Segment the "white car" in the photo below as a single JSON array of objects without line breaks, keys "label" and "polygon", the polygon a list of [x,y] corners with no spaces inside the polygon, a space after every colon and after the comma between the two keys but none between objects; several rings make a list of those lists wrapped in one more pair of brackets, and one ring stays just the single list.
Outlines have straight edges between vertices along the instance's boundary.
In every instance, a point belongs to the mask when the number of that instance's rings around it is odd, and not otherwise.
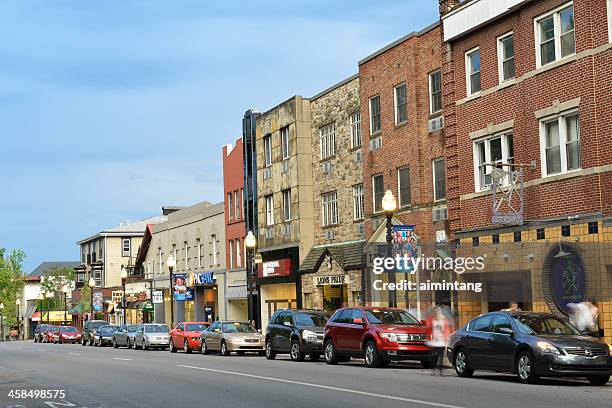
[{"label": "white car", "polygon": [[139,349],[146,350],[150,348],[167,349],[169,346],[170,335],[169,334],[170,330],[168,326],[164,324],[140,324],[134,336],[133,349]]}]

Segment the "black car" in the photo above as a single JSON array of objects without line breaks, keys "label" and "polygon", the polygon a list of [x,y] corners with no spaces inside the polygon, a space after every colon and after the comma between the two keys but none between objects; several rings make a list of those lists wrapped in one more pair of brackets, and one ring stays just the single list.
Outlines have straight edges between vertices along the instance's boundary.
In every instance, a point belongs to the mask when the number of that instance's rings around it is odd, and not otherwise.
[{"label": "black car", "polygon": [[37,342],[42,342],[43,340],[43,333],[46,333],[46,330],[49,325],[47,324],[38,324],[34,330],[34,334],[33,336],[35,344]]},{"label": "black car", "polygon": [[602,385],[608,382],[612,371],[612,348],[599,340],[582,334],[573,326],[564,319],[552,314],[529,312],[493,312],[479,316],[451,335],[447,354],[459,377],[470,377],[476,369],[516,373],[522,383],[536,383],[540,377],[586,377],[592,385]]},{"label": "black car", "polygon": [[93,335],[94,339],[94,346],[101,347],[105,345],[112,345],[113,334],[117,331],[118,327],[119,326],[115,326],[106,324],[106,325],[101,326],[97,329]]},{"label": "black car", "polygon": [[97,329],[101,326],[108,325],[108,322],[101,320],[87,320],[84,324],[82,336],[81,340],[81,344],[84,346],[88,344],[93,347],[94,341],[94,334]]},{"label": "black car", "polygon": [[267,359],[274,359],[277,354],[288,353],[293,361],[303,361],[307,353],[312,361],[317,361],[323,353],[323,341],[325,324],[329,318],[329,314],[323,311],[307,310],[292,310],[286,309],[276,311],[271,318],[266,330],[265,343],[265,351]]}]

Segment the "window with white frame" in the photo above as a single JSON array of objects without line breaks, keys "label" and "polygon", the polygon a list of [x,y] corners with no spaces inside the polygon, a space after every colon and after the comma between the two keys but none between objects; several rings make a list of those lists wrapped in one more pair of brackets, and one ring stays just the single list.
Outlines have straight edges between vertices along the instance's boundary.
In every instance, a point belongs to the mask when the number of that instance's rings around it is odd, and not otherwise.
[{"label": "window with white frame", "polygon": [[235,190],[237,191],[234,191],[235,214],[235,219],[237,220],[241,219],[241,204],[242,204],[239,198],[239,190]]},{"label": "window with white frame", "polygon": [[212,260],[212,266],[218,265],[219,263],[218,264],[217,244],[216,235],[212,233],[211,238]]},{"label": "window with white frame", "polygon": [[122,240],[122,256],[130,256],[131,254],[131,239],[129,238],[125,238],[123,239]]},{"label": "window with white frame", "polygon": [[289,128],[290,127],[286,126],[280,129],[281,141],[282,159],[284,160],[290,157],[289,131]]},{"label": "window with white frame", "polygon": [[363,190],[363,186],[364,185],[361,184],[353,186],[353,196],[354,218],[355,220],[359,220],[364,218],[364,203]]},{"label": "window with white frame", "polygon": [[471,50],[466,53],[466,65],[467,95],[469,96],[477,93],[481,91],[480,62],[480,52],[479,47]]},{"label": "window with white frame", "polygon": [[504,35],[498,38],[498,64],[500,83],[514,78],[515,76],[514,44],[514,36],[512,32]]},{"label": "window with white frame", "polygon": [[434,201],[438,201],[446,199],[446,194],[445,171],[445,165],[444,158],[437,158],[432,161],[433,178],[434,194]]},{"label": "window with white frame", "polygon": [[229,221],[233,221],[234,219],[234,212],[233,193],[231,192],[229,193],[227,193],[227,197],[228,201],[227,205],[228,209],[228,217]]},{"label": "window with white frame", "polygon": [[571,112],[541,121],[541,150],[542,172],[543,176],[557,174],[579,169],[581,167],[580,152],[580,135],[579,116],[577,112]]},{"label": "window with white frame", "polygon": [[163,273],[163,253],[161,248],[162,247],[158,248],[158,259],[159,269],[160,273]]},{"label": "window with white frame", "polygon": [[370,98],[369,101],[370,123],[370,134],[374,134],[381,131],[381,113],[380,100],[380,96],[377,95]]},{"label": "window with white frame", "polygon": [[229,251],[229,269],[234,269],[234,242],[233,240],[229,240],[229,245],[228,243]]},{"label": "window with white frame", "polygon": [[266,226],[270,226],[274,225],[274,211],[273,196],[269,195],[265,197],[266,215]]},{"label": "window with white frame", "polygon": [[410,177],[410,167],[406,166],[404,167],[398,168],[398,189],[399,207],[403,207],[410,206],[411,202]]},{"label": "window with white frame", "polygon": [[574,54],[576,50],[575,42],[574,19],[574,12],[573,3],[569,3],[535,19],[536,54],[538,67],[546,65],[560,59]]},{"label": "window with white frame", "polygon": [[200,243],[199,250],[200,260],[199,267],[203,267],[204,263],[205,265],[204,255],[205,257],[204,244],[202,243]]},{"label": "window with white frame", "polygon": [[394,88],[395,114],[395,124],[398,125],[403,123],[407,121],[407,87],[405,83],[399,85]]},{"label": "window with white frame", "polygon": [[188,243],[186,240],[184,243],[184,269],[187,270],[189,269],[189,250]]},{"label": "window with white frame", "polygon": [[429,74],[429,85],[430,107],[430,113],[432,114],[441,111],[443,107],[442,104],[442,98],[441,71],[437,70]]},{"label": "window with white frame", "polygon": [[320,138],[320,155],[321,159],[325,159],[334,155],[335,155],[335,131],[336,133],[335,122],[319,128]]},{"label": "window with white frame", "polygon": [[202,267],[201,256],[202,255],[200,242],[200,238],[196,238],[197,256],[198,261],[197,262],[198,268],[200,268]]},{"label": "window with white frame", "polygon": [[236,267],[238,268],[242,267],[242,262],[241,253],[242,255],[241,246],[241,241],[239,238],[235,240],[236,247],[235,251],[236,255]]},{"label": "window with white frame", "polygon": [[264,162],[266,167],[271,166],[272,164],[272,142],[271,135],[268,135],[263,138],[264,150]]},{"label": "window with white frame", "polygon": [[326,193],[321,195],[322,205],[322,226],[336,225],[339,221],[337,199],[337,191]]},{"label": "window with white frame", "polygon": [[373,203],[374,213],[382,211],[382,199],[385,193],[384,186],[384,181],[383,174],[378,174],[373,176],[372,177],[372,185],[373,199]]},{"label": "window with white frame", "polygon": [[[505,133],[474,141],[474,158],[476,187],[476,191],[488,190],[492,183],[492,178],[491,174],[494,167],[493,164],[514,164],[513,137],[512,133]],[[505,170],[508,170],[508,167],[501,167]],[[506,184],[510,180],[505,180]]]},{"label": "window with white frame", "polygon": [[291,219],[291,191],[292,190],[288,189],[282,191],[283,203],[283,220],[286,221],[290,221]]},{"label": "window with white frame", "polygon": [[350,115],[351,140],[351,148],[356,148],[362,146],[362,139],[360,121],[360,112],[358,111]]}]

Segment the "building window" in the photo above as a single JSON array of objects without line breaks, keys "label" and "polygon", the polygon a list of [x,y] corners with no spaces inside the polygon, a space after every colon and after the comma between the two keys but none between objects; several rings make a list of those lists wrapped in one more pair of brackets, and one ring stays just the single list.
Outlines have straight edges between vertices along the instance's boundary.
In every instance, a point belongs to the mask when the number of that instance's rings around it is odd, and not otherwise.
[{"label": "building window", "polygon": [[561,235],[565,237],[569,237],[571,234],[571,230],[570,225],[562,225],[561,228]]},{"label": "building window", "polygon": [[403,167],[398,169],[398,181],[399,203],[399,207],[403,207],[410,206],[411,202],[410,177],[410,167]]},{"label": "building window", "polygon": [[442,105],[441,72],[439,69],[429,74],[429,85],[430,107],[430,113],[432,114],[441,111],[443,107]]},{"label": "building window", "polygon": [[353,113],[350,117],[351,139],[351,148],[356,148],[362,146],[362,139],[360,121],[360,111]]},{"label": "building window", "polygon": [[395,114],[395,124],[398,125],[403,123],[407,121],[407,88],[406,83],[399,85],[394,88]]},{"label": "building window", "polygon": [[213,266],[218,265],[217,243],[217,242],[215,234],[212,234],[211,237],[212,261],[212,264]]},{"label": "building window", "polygon": [[540,228],[536,230],[536,236],[537,240],[541,240],[545,239],[545,230],[544,228]]},{"label": "building window", "polygon": [[189,252],[188,243],[186,240],[184,243],[184,270],[188,270],[189,268]]},{"label": "building window", "polygon": [[574,14],[573,3],[568,5],[565,5],[547,14],[536,19],[535,24],[537,51],[537,66],[543,66],[562,58],[566,57],[575,53],[576,49],[575,45]]},{"label": "building window", "polygon": [[380,96],[374,96],[369,99],[370,124],[370,134],[374,134],[381,131],[381,117],[380,100]]},{"label": "building window", "polygon": [[[487,190],[492,183],[492,178],[491,174],[494,167],[490,164],[514,164],[513,137],[512,133],[493,136],[486,139],[478,140],[474,142],[474,161],[476,177],[476,191]],[[511,180],[503,180],[504,184],[508,183]]]},{"label": "building window", "polygon": [[82,273],[78,273],[77,276],[77,282],[84,282],[84,274]]},{"label": "building window", "polygon": [[272,142],[271,135],[268,135],[263,138],[264,148],[264,158],[265,166],[267,167],[272,165]]},{"label": "building window", "polygon": [[335,155],[335,123],[333,123],[328,125],[324,126],[319,129],[320,137],[320,155],[321,159],[325,159]]},{"label": "building window", "polygon": [[199,249],[200,247],[200,253],[199,251],[200,256],[200,260],[199,267],[203,267],[204,263],[205,265],[204,259],[204,255],[205,253],[204,248],[204,244],[200,244]]},{"label": "building window", "polygon": [[131,242],[130,238],[125,238],[123,239],[122,240],[122,256],[130,256],[131,254]]},{"label": "building window", "polygon": [[364,218],[364,203],[363,190],[363,186],[364,185],[361,184],[353,186],[353,195],[354,217],[355,220],[360,220]]},{"label": "building window", "polygon": [[337,200],[337,191],[326,193],[321,195],[322,203],[322,226],[334,225],[339,223],[338,209]]},{"label": "building window", "polygon": [[104,239],[100,239],[98,242],[98,249],[99,259],[102,260],[103,260],[103,256],[104,252],[103,250],[104,244]]},{"label": "building window", "polygon": [[513,241],[516,242],[521,242],[522,240],[522,235],[521,231],[515,231],[513,235]]},{"label": "building window", "polygon": [[280,129],[281,141],[282,159],[284,160],[290,157],[289,131],[289,128],[290,127],[286,126]]},{"label": "building window", "polygon": [[283,220],[286,221],[290,221],[291,219],[291,191],[292,190],[289,189],[282,191],[283,203]]},{"label": "building window", "polygon": [[597,234],[598,232],[598,222],[594,221],[596,222],[588,222],[588,233],[591,234]]},{"label": "building window", "polygon": [[579,117],[577,113],[570,113],[572,114],[561,115],[553,119],[541,122],[541,150],[542,172],[544,176],[554,174],[563,173],[580,168],[580,136]]},{"label": "building window", "polygon": [[479,48],[474,48],[476,49],[471,50],[466,53],[466,64],[467,86],[467,95],[469,96],[477,93],[481,91],[480,64],[480,52]]},{"label": "building window", "polygon": [[201,256],[202,254],[200,242],[200,238],[196,238],[197,255],[198,263],[197,262],[198,268],[200,268],[202,267]]},{"label": "building window", "polygon": [[273,199],[273,195],[269,195],[265,197],[266,213],[266,226],[270,226],[274,225],[274,216]]},{"label": "building window", "polygon": [[385,192],[384,187],[384,183],[383,174],[379,174],[372,177],[373,204],[374,212],[378,212],[382,211],[382,199]]},{"label": "building window", "polygon": [[233,221],[234,219],[234,210],[233,197],[233,193],[231,192],[229,193],[227,193],[227,197],[228,201],[227,205],[228,209],[228,215],[229,221]]},{"label": "building window", "polygon": [[510,33],[498,38],[498,56],[500,83],[506,81],[515,77],[514,43],[514,38],[513,33]]},{"label": "building window", "polygon": [[492,243],[495,244],[499,244],[500,240],[500,238],[499,234],[493,234],[492,237]]},{"label": "building window", "polygon": [[444,158],[437,158],[432,161],[433,173],[434,197],[434,201],[438,201],[446,199],[445,169]]},{"label": "building window", "polygon": [[236,255],[236,267],[238,268],[242,267],[242,256],[241,245],[241,241],[240,239],[236,239],[235,241],[236,247],[235,251]]},{"label": "building window", "polygon": [[472,246],[474,247],[478,247],[479,245],[479,237],[477,236],[473,237],[472,238]]},{"label": "building window", "polygon": [[239,192],[237,189],[234,193],[235,211],[235,216],[236,220],[242,219],[241,218],[241,202],[239,198]]},{"label": "building window", "polygon": [[229,240],[229,269],[234,269],[234,242],[233,240]]}]

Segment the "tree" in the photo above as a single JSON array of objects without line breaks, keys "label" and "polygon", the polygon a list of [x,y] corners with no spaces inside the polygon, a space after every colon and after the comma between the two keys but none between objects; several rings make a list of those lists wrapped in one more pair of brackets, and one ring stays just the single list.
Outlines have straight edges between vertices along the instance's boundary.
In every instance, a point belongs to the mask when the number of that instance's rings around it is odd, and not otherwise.
[{"label": "tree", "polygon": [[[22,264],[26,254],[20,250],[15,250],[9,251],[4,248],[0,248],[0,302],[4,304],[3,319],[8,325],[14,325],[17,323],[16,312],[16,299],[21,297],[24,284],[23,278],[26,276],[22,269]],[[28,306],[22,303],[21,308],[25,308]],[[21,309],[20,313],[25,310]]]},{"label": "tree", "polygon": [[48,271],[47,271],[41,279],[40,289],[42,293],[53,293],[53,299],[46,298],[43,309],[50,310],[57,310],[59,305],[63,305],[64,297],[64,287],[73,291],[76,273],[75,273],[74,269],[66,267],[56,267]]}]

